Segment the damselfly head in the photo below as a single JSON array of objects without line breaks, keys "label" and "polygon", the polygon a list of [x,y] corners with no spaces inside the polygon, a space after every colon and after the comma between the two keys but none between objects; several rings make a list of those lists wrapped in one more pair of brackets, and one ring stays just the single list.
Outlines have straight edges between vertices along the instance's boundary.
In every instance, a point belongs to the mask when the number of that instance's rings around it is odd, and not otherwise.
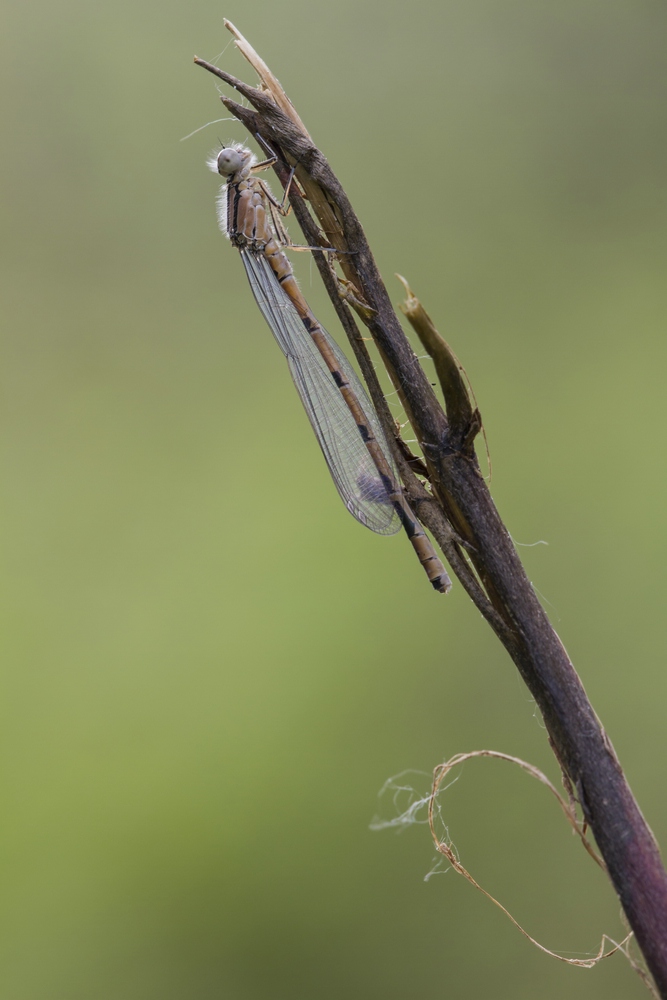
[{"label": "damselfly head", "polygon": [[224,177],[230,177],[242,170],[249,165],[254,158],[252,152],[240,145],[233,145],[214,152],[207,160],[207,164],[212,171],[219,174]]}]

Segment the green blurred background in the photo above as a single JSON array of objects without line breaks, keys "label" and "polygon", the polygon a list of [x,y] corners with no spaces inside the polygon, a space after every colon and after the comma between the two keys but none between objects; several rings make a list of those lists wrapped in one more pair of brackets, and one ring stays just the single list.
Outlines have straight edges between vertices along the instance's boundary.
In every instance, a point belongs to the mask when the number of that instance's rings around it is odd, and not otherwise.
[{"label": "green blurred background", "polygon": [[[559,779],[540,718],[517,673],[458,585],[447,599],[433,594],[404,539],[372,536],[347,515],[332,486],[279,354],[252,300],[240,262],[215,228],[215,182],[203,161],[218,139],[244,139],[241,125],[226,121],[179,143],[182,136],[224,113],[213,80],[191,64],[193,54],[214,60],[229,43],[222,16],[233,20],[273,67],[354,200],[396,301],[395,271],[405,273],[466,366],[484,416],[493,460],[493,493],[511,531],[521,548],[530,574],[572,656],[656,835],[667,843],[665,787],[665,410],[667,10],[657,2],[490,0],[216,2],[5,2],[0,65],[4,119],[3,283],[6,377],[5,524],[1,994],[7,1000],[80,1000],[424,998],[627,998],[645,992],[619,956],[592,972],[571,969],[538,953],[485,899],[452,873],[423,882],[434,861],[427,830],[370,833],[373,815],[392,816],[392,802],[375,798],[385,779],[409,767],[421,793],[433,766],[455,752],[488,747],[525,757]],[[602,933],[623,935],[616,897],[573,839],[546,791],[501,763],[474,763],[447,796],[446,817],[463,862],[545,945],[569,954],[595,953]],[[301,285],[334,332],[331,309],[302,258]],[[255,82],[231,43],[219,64]]]}]

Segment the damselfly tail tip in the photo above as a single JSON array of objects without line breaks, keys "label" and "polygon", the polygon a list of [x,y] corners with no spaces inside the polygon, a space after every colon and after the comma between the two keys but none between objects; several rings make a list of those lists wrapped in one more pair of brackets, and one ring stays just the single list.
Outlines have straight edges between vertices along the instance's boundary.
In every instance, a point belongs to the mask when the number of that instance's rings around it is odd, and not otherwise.
[{"label": "damselfly tail tip", "polygon": [[445,573],[431,580],[432,585],[437,592],[444,594],[448,594],[452,588],[452,584],[450,579],[446,573]]}]

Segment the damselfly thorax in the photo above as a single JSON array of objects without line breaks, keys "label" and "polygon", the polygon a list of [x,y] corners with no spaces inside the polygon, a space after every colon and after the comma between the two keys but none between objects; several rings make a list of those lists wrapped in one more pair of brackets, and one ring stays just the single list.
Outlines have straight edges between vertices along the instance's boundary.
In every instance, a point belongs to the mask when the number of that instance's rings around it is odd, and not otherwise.
[{"label": "damselfly thorax", "polygon": [[[265,182],[254,173],[266,169],[275,161],[270,159],[257,164],[251,152],[249,160],[243,155],[251,151],[232,147],[221,151],[217,158],[217,171],[224,175],[223,170],[233,169],[240,160],[242,166],[234,170],[221,194],[218,209],[220,225],[234,246],[265,255],[279,282],[298,308],[301,316],[312,315],[305,299],[301,293],[290,262],[282,248],[292,246],[282,221],[288,211],[285,207],[285,200],[278,202]],[[295,249],[308,249],[312,248],[291,247]]]}]

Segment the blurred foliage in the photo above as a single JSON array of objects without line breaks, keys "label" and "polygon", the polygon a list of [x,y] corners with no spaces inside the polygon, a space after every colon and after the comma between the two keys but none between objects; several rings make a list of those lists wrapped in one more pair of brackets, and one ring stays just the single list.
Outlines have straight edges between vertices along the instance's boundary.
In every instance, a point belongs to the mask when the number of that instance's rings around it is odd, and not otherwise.
[{"label": "blurred foliage", "polygon": [[[202,163],[217,139],[244,139],[240,125],[224,121],[179,144],[179,138],[224,113],[211,79],[190,64],[195,53],[253,80],[223,29],[222,14],[233,20],[273,67],[349,191],[396,299],[393,271],[405,274],[470,373],[487,428],[494,466],[492,489],[508,525],[522,549],[529,572],[575,662],[658,838],[667,836],[663,773],[665,680],[664,378],[665,356],[667,13],[661,4],[625,0],[548,2],[370,1],[201,2],[5,3],[0,98],[4,114],[3,287],[6,371],[5,536],[1,996],[7,1000],[340,998],[616,998],[645,995],[620,957],[589,973],[566,968],[535,951],[489,903],[452,874],[422,882],[434,854],[424,827],[397,836],[367,830],[384,779],[409,767],[425,771],[457,751],[489,747],[525,757],[559,779],[541,723],[518,675],[458,586],[446,600],[432,593],[403,538],[376,538],[347,516],[331,485],[280,356],[251,298],[240,263],[215,228],[215,182]],[[471,764],[447,798],[447,821],[464,863],[547,946],[570,953],[595,952],[602,931],[621,937],[618,903],[543,790],[501,764]],[[331,309],[302,259],[301,283],[333,330]]]}]

